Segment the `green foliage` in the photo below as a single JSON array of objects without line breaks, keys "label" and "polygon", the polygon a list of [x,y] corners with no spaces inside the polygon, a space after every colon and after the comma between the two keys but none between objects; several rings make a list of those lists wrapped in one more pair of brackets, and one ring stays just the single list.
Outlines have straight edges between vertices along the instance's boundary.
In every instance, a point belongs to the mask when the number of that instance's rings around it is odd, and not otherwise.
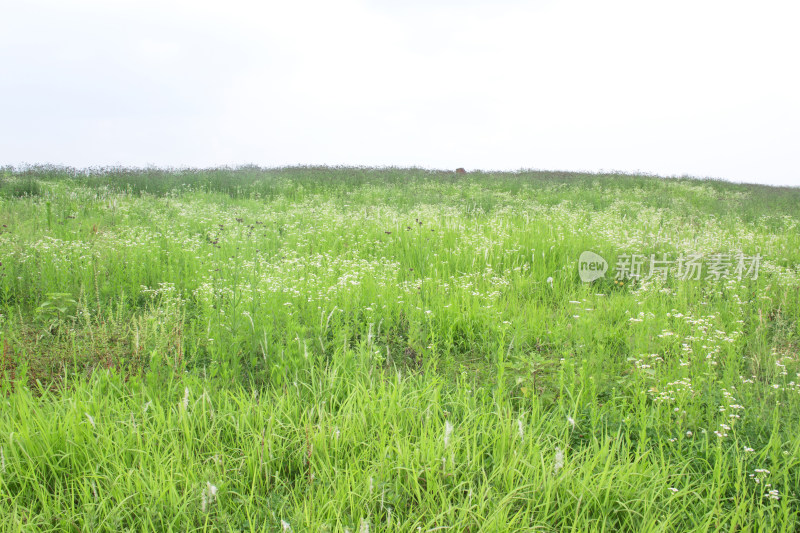
[{"label": "green foliage", "polygon": [[[0,385],[0,531],[220,530],[299,531],[406,531],[607,530],[612,531],[793,530],[799,517],[800,331],[800,190],[642,176],[533,172],[457,174],[416,169],[325,168],[165,170],[32,168],[4,170],[0,191]],[[675,277],[620,283],[608,277],[584,285],[577,275],[577,256],[588,249],[614,263],[620,254],[757,253],[763,257],[758,279],[684,281]]]},{"label": "green foliage", "polygon": [[25,179],[10,179],[7,175],[0,178],[0,196],[8,198],[15,198],[34,197],[41,196],[42,192],[42,188],[39,181],[31,178]]},{"label": "green foliage", "polygon": [[77,304],[70,293],[46,293],[46,299],[36,309],[36,314],[40,320],[44,323],[45,327],[49,332],[54,333],[63,332],[68,323],[74,323]]}]

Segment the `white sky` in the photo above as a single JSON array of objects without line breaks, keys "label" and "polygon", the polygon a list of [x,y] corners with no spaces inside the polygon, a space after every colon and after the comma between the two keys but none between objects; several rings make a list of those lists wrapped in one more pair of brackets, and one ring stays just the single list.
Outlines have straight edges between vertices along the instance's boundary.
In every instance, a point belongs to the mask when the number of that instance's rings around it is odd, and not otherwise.
[{"label": "white sky", "polygon": [[480,169],[621,170],[800,186],[800,2],[633,1],[411,0],[250,2],[246,1],[0,0],[0,164],[51,163],[82,167],[106,165],[175,166],[335,164]]}]

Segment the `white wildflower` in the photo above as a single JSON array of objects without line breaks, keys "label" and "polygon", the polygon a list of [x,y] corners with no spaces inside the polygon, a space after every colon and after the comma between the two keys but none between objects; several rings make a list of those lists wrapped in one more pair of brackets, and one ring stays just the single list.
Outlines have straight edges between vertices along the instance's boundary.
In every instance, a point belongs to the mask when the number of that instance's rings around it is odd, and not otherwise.
[{"label": "white wildflower", "polygon": [[557,474],[564,465],[564,452],[559,448],[561,447],[556,447],[556,451],[554,463],[554,473]]},{"label": "white wildflower", "polygon": [[672,491],[673,493],[677,493],[678,491],[678,489],[673,487],[669,487],[668,490]]},{"label": "white wildflower", "polygon": [[553,285],[553,281],[554,281],[552,277],[548,277],[546,281],[552,288]]},{"label": "white wildflower", "polygon": [[359,533],[369,533],[369,522],[362,519],[360,521],[359,529]]},{"label": "white wildflower", "polygon": [[281,520],[281,524],[282,530],[284,533],[292,531],[292,529],[289,523],[283,520]]},{"label": "white wildflower", "polygon": [[570,416],[568,414],[567,419],[568,422],[574,430],[576,424],[575,420]]},{"label": "white wildflower", "polygon": [[186,386],[183,401],[183,406],[185,410],[188,410],[189,404],[189,390]]},{"label": "white wildflower", "polygon": [[446,421],[444,433],[444,444],[445,448],[449,446],[450,437],[453,431],[453,425],[448,421]]},{"label": "white wildflower", "polygon": [[207,481],[206,486],[202,493],[201,500],[201,511],[205,513],[209,505],[213,504],[216,499],[218,488],[214,485]]},{"label": "white wildflower", "polygon": [[523,423],[521,419],[517,419],[518,429],[518,433],[520,440],[524,440],[524,430]]}]

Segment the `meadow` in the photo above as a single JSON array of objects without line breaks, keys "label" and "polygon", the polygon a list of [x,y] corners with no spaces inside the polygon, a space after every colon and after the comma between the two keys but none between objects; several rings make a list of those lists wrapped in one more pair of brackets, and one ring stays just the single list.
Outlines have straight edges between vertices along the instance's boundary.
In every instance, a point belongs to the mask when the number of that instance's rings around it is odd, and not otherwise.
[{"label": "meadow", "polygon": [[[722,181],[550,172],[456,174],[415,169],[323,168],[174,170],[30,168],[0,171],[0,531],[400,531],[797,531],[800,507],[800,189],[730,184]],[[662,275],[615,279],[612,269],[629,254],[677,258],[696,253],[707,261],[699,279],[682,279],[676,267]],[[715,254],[761,258],[756,271],[715,276],[708,269]],[[580,280],[578,257],[590,250],[609,262],[607,275],[590,283]]]}]

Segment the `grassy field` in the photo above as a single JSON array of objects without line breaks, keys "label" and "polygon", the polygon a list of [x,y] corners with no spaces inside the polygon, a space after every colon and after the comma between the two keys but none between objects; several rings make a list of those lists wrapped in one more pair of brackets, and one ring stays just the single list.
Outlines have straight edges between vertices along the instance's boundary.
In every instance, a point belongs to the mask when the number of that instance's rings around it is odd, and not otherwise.
[{"label": "grassy field", "polygon": [[[475,531],[797,531],[800,509],[800,190],[685,179],[536,172],[462,175],[413,169],[250,168],[185,171],[102,169],[87,171],[44,167],[0,172],[0,531]],[[630,254],[674,258],[703,253],[705,269],[699,279],[683,279],[676,267],[666,275],[614,280],[619,260]],[[714,254],[760,258],[757,274],[710,276]],[[592,250],[610,263],[606,276],[588,284],[580,281],[578,257]]]}]

